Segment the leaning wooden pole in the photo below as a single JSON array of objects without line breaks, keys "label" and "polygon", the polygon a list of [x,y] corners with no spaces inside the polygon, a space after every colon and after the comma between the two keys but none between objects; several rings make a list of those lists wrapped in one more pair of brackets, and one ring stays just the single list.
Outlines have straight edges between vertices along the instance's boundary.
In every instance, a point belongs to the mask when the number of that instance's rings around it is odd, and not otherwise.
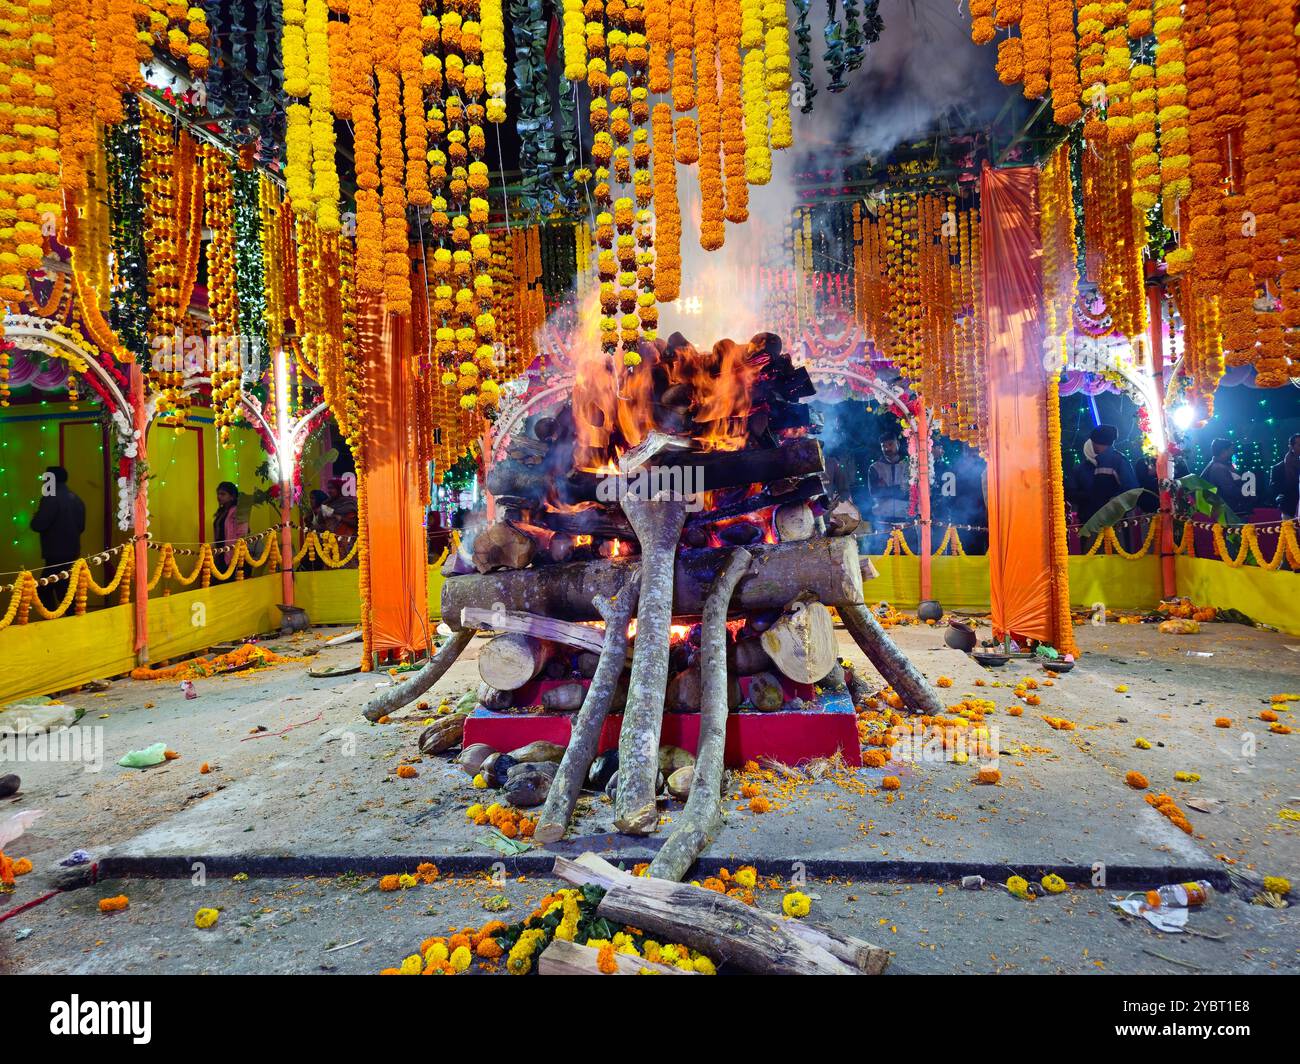
[{"label": "leaning wooden pole", "polygon": [[633,577],[613,599],[598,595],[593,602],[605,621],[605,636],[598,663],[581,706],[571,726],[571,736],[537,823],[533,836],[535,843],[555,842],[564,836],[589,768],[597,753],[600,736],[626,663],[629,622],[639,596],[640,582]]},{"label": "leaning wooden pole", "polygon": [[862,604],[840,604],[837,608],[846,627],[859,647],[886,681],[901,698],[908,709],[916,713],[938,715],[943,714],[943,707],[937,694],[925,678],[889,637],[869,608]]},{"label": "leaning wooden pole", "polygon": [[722,824],[721,802],[728,709],[727,638],[727,618],[729,604],[736,585],[749,569],[753,556],[741,547],[733,551],[709,593],[704,606],[700,640],[701,701],[699,739],[690,791],[681,817],[676,820],[672,833],[651,864],[649,875],[679,882],[711,839],[715,837]]},{"label": "leaning wooden pole", "polygon": [[368,704],[363,714],[367,720],[375,721],[394,712],[413,701],[434,685],[458,658],[474,637],[476,631],[472,628],[463,628],[454,631],[451,637],[425,665],[410,675],[406,681],[396,684],[376,695]]},{"label": "leaning wooden pole", "polygon": [[685,499],[659,496],[645,499],[630,492],[621,503],[641,545],[642,571],[635,640],[628,695],[620,733],[618,783],[615,799],[615,826],[624,833],[642,835],[652,833],[657,826],[656,781],[665,692],[668,676],[676,549],[685,518]]}]

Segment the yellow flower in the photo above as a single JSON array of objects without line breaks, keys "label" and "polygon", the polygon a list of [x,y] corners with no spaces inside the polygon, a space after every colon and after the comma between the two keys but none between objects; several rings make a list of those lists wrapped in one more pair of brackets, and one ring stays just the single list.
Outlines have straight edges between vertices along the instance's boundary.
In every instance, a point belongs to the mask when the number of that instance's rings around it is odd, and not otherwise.
[{"label": "yellow flower", "polygon": [[811,908],[811,899],[800,891],[793,891],[783,896],[782,909],[786,916],[800,918],[807,916]]},{"label": "yellow flower", "polygon": [[711,959],[702,955],[694,959],[693,964],[693,970],[699,974],[710,975],[716,975],[716,968]]},{"label": "yellow flower", "polygon": [[450,954],[450,963],[457,973],[463,972],[469,968],[472,957],[470,950],[464,946],[459,946]]},{"label": "yellow flower", "polygon": [[213,908],[204,907],[197,910],[194,920],[196,928],[205,929],[213,926],[217,923],[219,916],[219,911]]},{"label": "yellow flower", "polygon": [[1027,899],[1030,897],[1029,892],[1029,886],[1027,880],[1022,877],[1017,875],[1012,875],[1006,882],[1006,887],[1011,894],[1022,899]]},{"label": "yellow flower", "polygon": [[1046,891],[1051,894],[1058,894],[1067,890],[1067,884],[1059,875],[1053,874],[1048,874],[1042,878],[1041,884]]},{"label": "yellow flower", "polygon": [[757,876],[756,869],[751,866],[745,866],[736,871],[734,878],[735,882],[746,889],[751,889],[755,887],[757,880]]},{"label": "yellow flower", "polygon": [[1265,891],[1283,896],[1288,894],[1291,890],[1291,884],[1287,878],[1279,876],[1265,876],[1263,885]]},{"label": "yellow flower", "polygon": [[475,775],[472,784],[475,789],[487,789],[487,781],[485,776],[481,773]]},{"label": "yellow flower", "polygon": [[1144,750],[1151,749],[1151,745],[1150,741],[1142,737],[1138,737],[1135,741],[1134,746]]},{"label": "yellow flower", "polygon": [[404,959],[400,967],[401,974],[406,975],[416,975],[420,974],[423,968],[423,961],[419,954],[413,954]]}]

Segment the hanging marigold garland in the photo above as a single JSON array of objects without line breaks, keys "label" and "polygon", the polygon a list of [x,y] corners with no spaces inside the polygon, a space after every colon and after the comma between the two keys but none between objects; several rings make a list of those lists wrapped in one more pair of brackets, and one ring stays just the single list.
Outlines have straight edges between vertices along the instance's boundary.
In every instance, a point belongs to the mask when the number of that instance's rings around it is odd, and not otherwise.
[{"label": "hanging marigold garland", "polygon": [[231,432],[238,419],[241,385],[242,357],[235,269],[233,183],[230,159],[216,147],[205,144],[201,150],[205,189],[206,223],[211,235],[207,248],[207,275],[210,311],[212,320],[209,342],[214,420],[222,446],[230,446]]}]

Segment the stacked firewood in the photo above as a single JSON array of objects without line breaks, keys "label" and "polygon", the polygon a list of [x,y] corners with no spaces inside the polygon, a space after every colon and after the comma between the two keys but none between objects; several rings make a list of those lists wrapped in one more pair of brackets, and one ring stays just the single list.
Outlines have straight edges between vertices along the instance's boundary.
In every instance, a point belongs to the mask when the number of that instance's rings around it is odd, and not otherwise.
[{"label": "stacked firewood", "polygon": [[[657,830],[660,738],[664,711],[701,714],[693,785],[675,829],[651,868],[655,875],[679,880],[719,826],[725,732],[729,712],[808,708],[788,695],[800,685],[841,686],[832,608],[904,702],[917,712],[939,712],[938,699],[865,608],[852,504],[826,497],[816,419],[803,401],[815,392],[807,372],[782,352],[779,337],[761,333],[744,346],[725,340],[703,355],[676,335],[652,348],[638,378],[648,390],[642,397],[607,394],[614,409],[594,408],[579,392],[556,414],[534,419],[486,479],[504,518],[466,541],[445,567],[441,616],[456,634],[425,671],[445,668],[475,630],[494,633],[478,657],[486,708],[504,709],[539,691],[543,710],[572,714],[571,738],[548,789],[534,838],[549,842],[564,836],[609,713],[622,713],[614,822],[623,833],[647,834]],[[390,706],[390,694],[366,716]],[[402,688],[427,684],[419,674]]]}]

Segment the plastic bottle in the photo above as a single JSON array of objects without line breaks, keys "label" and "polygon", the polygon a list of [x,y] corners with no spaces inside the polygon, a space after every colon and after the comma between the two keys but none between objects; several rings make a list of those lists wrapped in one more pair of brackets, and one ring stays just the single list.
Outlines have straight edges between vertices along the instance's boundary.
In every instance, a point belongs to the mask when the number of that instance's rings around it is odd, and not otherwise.
[{"label": "plastic bottle", "polygon": [[1151,908],[1169,907],[1174,908],[1188,908],[1201,906],[1208,903],[1214,892],[1212,885],[1207,881],[1198,881],[1163,885],[1157,889],[1146,892],[1146,903]]}]

